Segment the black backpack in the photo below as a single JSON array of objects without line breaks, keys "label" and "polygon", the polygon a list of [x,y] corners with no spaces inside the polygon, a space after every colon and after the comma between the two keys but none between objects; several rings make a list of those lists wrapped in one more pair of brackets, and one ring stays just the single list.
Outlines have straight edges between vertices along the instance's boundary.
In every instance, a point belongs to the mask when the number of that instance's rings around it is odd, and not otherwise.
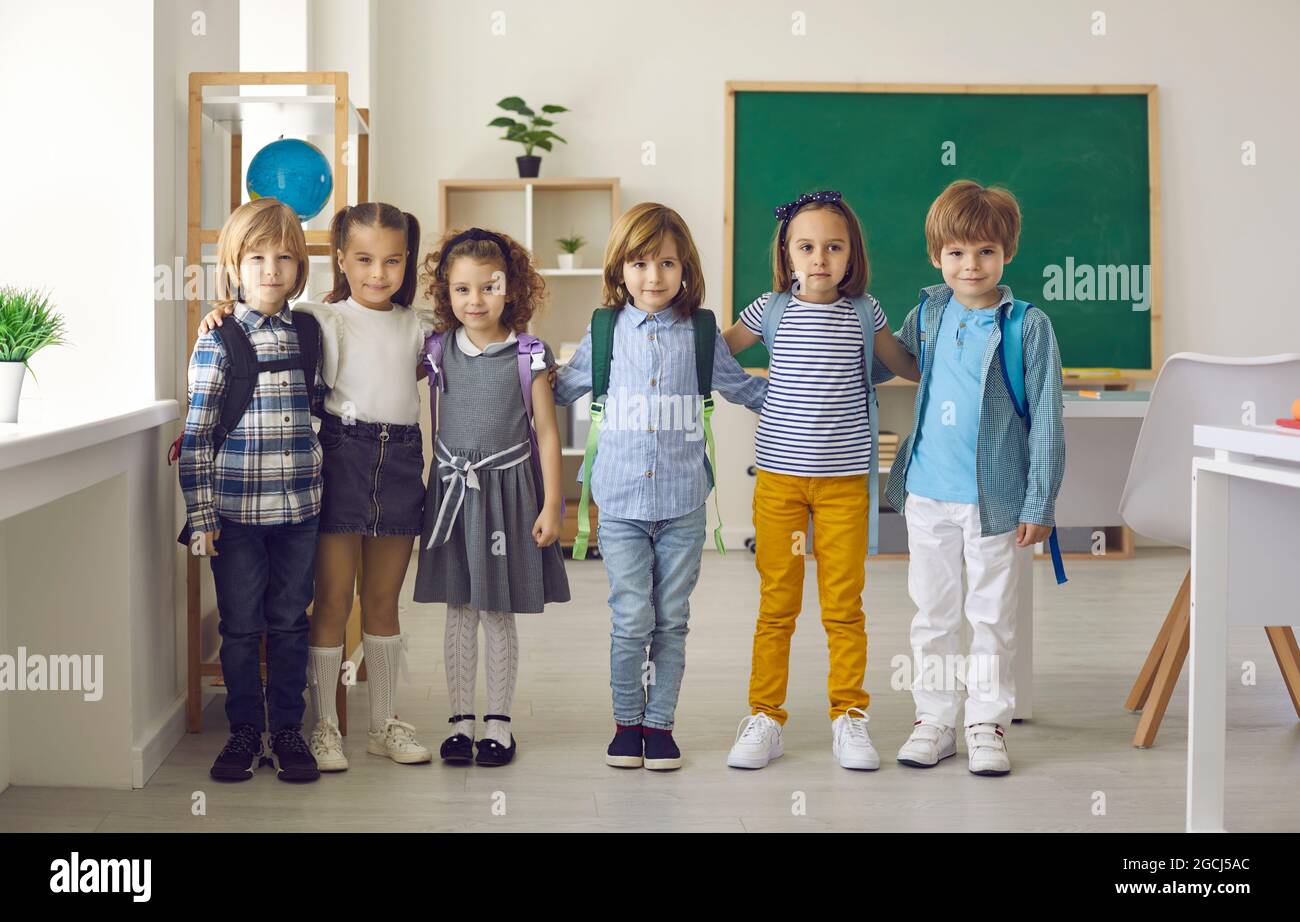
[{"label": "black backpack", "polygon": [[[235,429],[246,413],[251,402],[260,373],[298,369],[302,371],[310,400],[320,353],[320,332],[318,323],[314,317],[304,312],[295,312],[292,324],[298,336],[299,356],[260,361],[241,323],[231,318],[215,330],[222,341],[230,367],[218,423],[214,429],[212,442],[214,458],[230,433]],[[183,435],[174,441],[168,453],[169,465],[179,460]],[[177,541],[188,547],[192,533],[187,518]]]}]

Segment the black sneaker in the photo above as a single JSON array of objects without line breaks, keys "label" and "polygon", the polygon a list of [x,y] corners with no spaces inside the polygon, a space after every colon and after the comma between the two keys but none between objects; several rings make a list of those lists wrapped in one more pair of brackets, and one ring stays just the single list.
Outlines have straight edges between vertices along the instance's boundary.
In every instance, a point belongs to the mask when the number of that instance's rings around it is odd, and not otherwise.
[{"label": "black sneaker", "polygon": [[679,769],[682,761],[680,751],[673,738],[672,731],[648,727],[643,727],[644,753],[644,767],[649,770],[665,771]]},{"label": "black sneaker", "polygon": [[318,780],[320,774],[316,761],[307,744],[297,729],[286,728],[271,735],[272,762],[277,769],[277,778],[284,781],[295,782],[308,782]]},{"label": "black sneaker", "polygon": [[630,726],[617,726],[616,733],[607,750],[606,765],[623,768],[641,768],[643,763],[643,743],[640,725]]},{"label": "black sneaker", "polygon": [[210,769],[210,776],[214,779],[224,781],[243,781],[252,778],[261,761],[263,754],[262,734],[249,725],[242,725],[233,729],[227,742]]}]

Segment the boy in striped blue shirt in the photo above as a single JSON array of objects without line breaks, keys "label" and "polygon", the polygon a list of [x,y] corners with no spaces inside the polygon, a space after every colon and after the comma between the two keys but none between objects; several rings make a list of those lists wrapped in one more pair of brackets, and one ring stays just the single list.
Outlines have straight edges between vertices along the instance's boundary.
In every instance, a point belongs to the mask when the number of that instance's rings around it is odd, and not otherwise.
[{"label": "boy in striped blue shirt", "polygon": [[[906,516],[909,538],[909,591],[917,609],[911,628],[916,714],[913,731],[896,758],[905,765],[927,768],[956,753],[955,730],[963,702],[958,686],[965,684],[965,734],[970,772],[981,775],[1005,775],[1011,768],[1004,735],[1015,708],[1016,605],[1020,578],[1031,578],[1025,560],[1032,546],[1048,538],[1054,523],[1054,506],[1064,472],[1061,359],[1049,317],[1035,306],[1025,308],[1022,331],[1025,417],[1016,410],[1003,368],[1002,329],[1015,301],[1009,288],[999,284],[1005,266],[1016,253],[1021,221],[1019,206],[1009,191],[958,180],[933,202],[925,223],[927,249],[945,284],[927,287],[897,334],[905,349],[921,358],[921,377],[914,409],[914,424],[891,469],[886,496]],[[962,612],[973,628],[969,656],[959,656]],[[968,585],[963,595],[963,564]]]}]

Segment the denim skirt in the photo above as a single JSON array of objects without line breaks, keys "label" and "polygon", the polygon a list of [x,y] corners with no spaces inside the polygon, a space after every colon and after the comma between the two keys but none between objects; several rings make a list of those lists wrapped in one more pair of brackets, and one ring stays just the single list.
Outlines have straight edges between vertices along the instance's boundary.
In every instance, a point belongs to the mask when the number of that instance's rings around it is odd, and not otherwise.
[{"label": "denim skirt", "polygon": [[425,493],[423,478],[424,471],[423,444],[419,426],[355,421],[346,424],[337,416],[325,413],[319,433],[323,454],[323,487],[319,532],[376,536],[416,536],[420,534]]}]

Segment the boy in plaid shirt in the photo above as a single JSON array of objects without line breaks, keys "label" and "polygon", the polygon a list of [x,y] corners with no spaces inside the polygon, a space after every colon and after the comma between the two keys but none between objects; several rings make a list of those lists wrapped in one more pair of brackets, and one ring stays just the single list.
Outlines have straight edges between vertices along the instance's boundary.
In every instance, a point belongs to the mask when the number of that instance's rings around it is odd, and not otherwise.
[{"label": "boy in plaid shirt", "polygon": [[[222,641],[220,650],[231,736],[210,771],[215,780],[247,780],[264,760],[263,736],[269,711],[271,758],[282,781],[315,781],[320,774],[301,732],[308,647],[307,607],[312,600],[314,564],[321,491],[321,449],[309,418],[320,396],[318,332],[313,318],[291,312],[287,303],[304,290],[307,274],[307,250],[301,226],[293,211],[275,199],[262,198],[239,207],[224,225],[218,243],[217,305],[233,305],[237,323],[200,335],[189,364],[189,407],[180,449],[180,478],[187,508],[186,541],[194,554],[210,557],[218,603]],[[222,425],[223,411],[246,398],[247,410],[228,430]],[[259,658],[262,635],[267,634],[267,685],[264,703]]]}]

